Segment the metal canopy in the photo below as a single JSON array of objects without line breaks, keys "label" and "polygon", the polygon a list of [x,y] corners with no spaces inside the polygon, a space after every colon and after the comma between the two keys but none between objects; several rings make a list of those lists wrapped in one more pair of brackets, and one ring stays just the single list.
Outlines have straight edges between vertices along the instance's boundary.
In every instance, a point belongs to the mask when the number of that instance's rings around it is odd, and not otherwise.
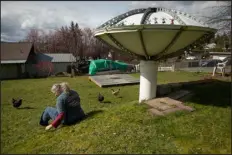
[{"label": "metal canopy", "polygon": [[[146,60],[161,60],[166,58],[171,57],[177,56],[189,48],[193,49],[200,42],[211,39],[214,34],[216,30],[203,23],[195,17],[189,14],[182,12],[174,10],[162,8],[149,8],[145,9],[145,8],[132,10],[116,17],[108,21],[102,25],[96,30],[95,35],[96,37],[113,47],[117,49],[137,56],[141,59]],[[130,17],[133,17],[134,23],[128,23]],[[120,25],[121,21],[126,21],[126,24]],[[154,23],[150,22],[151,18],[155,18]],[[166,19],[170,18],[170,22]],[[134,18],[139,16],[141,18]]]}]

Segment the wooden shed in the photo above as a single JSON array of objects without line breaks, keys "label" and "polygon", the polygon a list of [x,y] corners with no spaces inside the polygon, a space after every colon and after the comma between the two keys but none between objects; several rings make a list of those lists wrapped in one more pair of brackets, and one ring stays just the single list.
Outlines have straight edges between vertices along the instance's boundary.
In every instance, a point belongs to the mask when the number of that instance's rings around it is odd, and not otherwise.
[{"label": "wooden shed", "polygon": [[[70,66],[72,62],[76,62],[76,60],[74,56],[72,54],[68,53],[38,53],[37,56],[37,65],[39,66],[41,65],[42,67],[44,63],[44,67],[45,65],[47,69],[46,73],[50,75],[53,74],[55,74],[59,72],[65,72],[67,71],[67,67],[69,64]],[[41,74],[41,72],[37,72],[40,74]]]}]

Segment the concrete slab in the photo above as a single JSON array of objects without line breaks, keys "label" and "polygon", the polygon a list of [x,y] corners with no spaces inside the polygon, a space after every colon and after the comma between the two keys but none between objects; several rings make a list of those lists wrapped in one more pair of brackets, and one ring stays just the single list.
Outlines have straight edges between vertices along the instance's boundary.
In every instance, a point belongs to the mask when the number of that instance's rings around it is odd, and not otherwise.
[{"label": "concrete slab", "polygon": [[151,100],[147,102],[147,106],[148,105],[151,107],[159,110],[162,111],[172,108],[173,107],[168,105],[168,104],[161,102],[158,100]]},{"label": "concrete slab", "polygon": [[152,108],[148,110],[152,115],[164,116],[163,112],[160,111],[156,109]]},{"label": "concrete slab", "polygon": [[172,99],[168,97],[163,97],[165,98],[160,98],[158,99],[159,101],[160,102],[168,104],[169,106],[173,106],[174,108],[174,106],[178,107],[182,106],[182,102],[177,100]]},{"label": "concrete slab", "polygon": [[110,75],[103,75],[89,76],[89,79],[95,83],[100,87],[108,87],[115,86],[126,85],[135,84],[139,84],[140,82],[139,78],[136,78],[130,75],[126,74],[114,74]]},{"label": "concrete slab", "polygon": [[195,110],[194,108],[187,106],[184,105],[183,102],[177,100],[167,97],[163,98],[162,99],[161,97],[160,102],[163,102],[169,105],[169,106],[173,106],[178,107],[184,110],[190,111],[191,112]]},{"label": "concrete slab", "polygon": [[168,109],[164,111],[163,110],[163,114],[167,114],[179,111],[184,110],[181,108],[177,107],[175,108]]},{"label": "concrete slab", "polygon": [[174,112],[183,110],[191,112],[195,110],[194,108],[187,106],[184,105],[183,102],[182,102],[176,99],[180,99],[184,97],[185,97],[190,94],[190,92],[185,90],[181,90],[176,92],[175,92],[170,95],[167,97],[157,98],[150,100],[146,101],[145,103],[151,107],[148,111],[151,113],[153,114],[151,115],[163,116],[167,114],[172,113]]}]

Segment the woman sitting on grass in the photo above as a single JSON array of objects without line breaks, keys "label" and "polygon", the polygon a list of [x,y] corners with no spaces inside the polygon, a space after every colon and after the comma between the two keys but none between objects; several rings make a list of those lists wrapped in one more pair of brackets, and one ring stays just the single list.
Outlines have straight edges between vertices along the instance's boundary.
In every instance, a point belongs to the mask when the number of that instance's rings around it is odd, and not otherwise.
[{"label": "woman sitting on grass", "polygon": [[[45,130],[48,130],[52,128],[52,127],[57,128],[60,124],[69,125],[73,124],[79,121],[85,117],[85,114],[81,107],[80,102],[80,98],[77,92],[69,88],[68,83],[63,82],[65,83],[58,84],[54,84],[51,89],[51,90],[55,95],[57,97],[56,104],[56,108],[51,107],[47,107],[43,113],[40,120],[40,125],[45,126],[46,126]],[[50,125],[48,124],[49,120],[53,120],[53,121]]]}]

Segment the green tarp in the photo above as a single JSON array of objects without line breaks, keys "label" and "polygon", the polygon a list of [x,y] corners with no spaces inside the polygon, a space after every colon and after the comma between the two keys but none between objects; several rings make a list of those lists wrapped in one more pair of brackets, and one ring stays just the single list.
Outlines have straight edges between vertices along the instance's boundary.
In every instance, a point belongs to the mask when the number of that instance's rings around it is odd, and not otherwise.
[{"label": "green tarp", "polygon": [[112,70],[118,70],[125,71],[127,68],[128,66],[129,65],[123,62],[118,62],[110,60],[103,59],[99,59],[97,60],[91,60],[89,67],[89,75],[93,75],[97,74],[95,73],[99,71]]}]

